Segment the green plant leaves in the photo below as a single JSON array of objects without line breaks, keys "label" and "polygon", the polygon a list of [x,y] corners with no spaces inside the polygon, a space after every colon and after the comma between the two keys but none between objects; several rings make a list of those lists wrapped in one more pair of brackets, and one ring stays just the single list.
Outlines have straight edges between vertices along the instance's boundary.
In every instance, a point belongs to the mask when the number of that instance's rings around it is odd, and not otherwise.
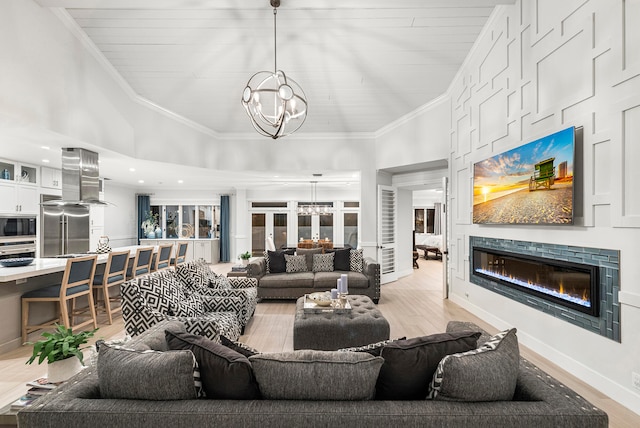
[{"label": "green plant leaves", "polygon": [[33,354],[25,364],[30,364],[37,359],[40,365],[45,359],[50,363],[75,356],[83,363],[83,355],[81,345],[87,343],[88,339],[93,336],[98,329],[97,328],[91,331],[73,334],[72,329],[64,326],[56,324],[56,329],[54,333],[44,332],[41,335],[44,339],[34,343]]}]

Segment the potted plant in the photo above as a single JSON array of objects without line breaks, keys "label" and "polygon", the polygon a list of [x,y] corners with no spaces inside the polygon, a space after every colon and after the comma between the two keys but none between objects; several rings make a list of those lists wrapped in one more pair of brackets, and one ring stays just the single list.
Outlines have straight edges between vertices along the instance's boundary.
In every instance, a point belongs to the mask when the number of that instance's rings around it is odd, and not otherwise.
[{"label": "potted plant", "polygon": [[242,264],[244,265],[248,264],[249,259],[251,258],[251,253],[248,251],[239,255],[240,259],[242,259]]},{"label": "potted plant", "polygon": [[81,345],[87,343],[88,339],[93,336],[98,329],[97,328],[91,331],[85,331],[74,334],[71,328],[56,324],[56,331],[53,333],[46,332],[42,333],[43,339],[33,343],[33,354],[25,364],[30,364],[38,358],[38,365],[47,360],[48,364],[48,382],[55,383],[65,381],[82,369],[83,365],[83,354]]}]

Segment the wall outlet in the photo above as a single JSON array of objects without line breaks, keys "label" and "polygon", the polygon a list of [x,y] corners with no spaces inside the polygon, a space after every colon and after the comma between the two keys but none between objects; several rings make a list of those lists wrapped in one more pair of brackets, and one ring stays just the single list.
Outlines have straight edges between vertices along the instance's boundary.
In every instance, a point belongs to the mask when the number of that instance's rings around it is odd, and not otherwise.
[{"label": "wall outlet", "polygon": [[639,391],[640,391],[640,373],[632,372],[632,384],[635,389]]}]

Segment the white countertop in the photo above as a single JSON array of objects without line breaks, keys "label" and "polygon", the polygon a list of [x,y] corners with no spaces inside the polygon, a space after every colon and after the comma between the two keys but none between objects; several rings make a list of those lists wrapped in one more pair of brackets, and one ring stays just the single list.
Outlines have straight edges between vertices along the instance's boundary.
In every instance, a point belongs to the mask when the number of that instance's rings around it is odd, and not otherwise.
[{"label": "white countertop", "polygon": [[[4,267],[0,266],[0,283],[22,279],[25,279],[37,276],[60,272],[64,271],[68,258],[35,258],[31,265],[20,267]],[[133,257],[138,246],[128,246],[126,247],[113,248],[113,251],[120,251],[129,250]],[[98,263],[106,263],[109,254],[98,254]]]}]

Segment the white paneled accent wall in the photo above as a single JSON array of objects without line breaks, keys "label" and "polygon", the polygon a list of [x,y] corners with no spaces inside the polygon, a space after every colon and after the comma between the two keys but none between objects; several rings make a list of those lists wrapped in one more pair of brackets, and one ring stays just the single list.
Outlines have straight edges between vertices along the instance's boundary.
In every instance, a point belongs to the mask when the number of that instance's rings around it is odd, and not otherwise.
[{"label": "white paneled accent wall", "polygon": [[[451,194],[450,295],[453,300],[499,327],[517,326],[520,341],[640,414],[640,394],[631,384],[632,372],[640,372],[640,340],[639,323],[640,269],[637,262],[640,252],[640,112],[640,0],[520,0],[513,6],[498,7],[450,88],[451,106],[451,139],[450,146]],[[622,344],[606,339],[469,283],[469,239],[471,235],[621,250],[620,286]],[[582,164],[576,164],[576,181],[583,192],[574,199],[583,202],[574,226],[547,226],[473,225],[471,221],[473,174],[474,163],[570,126],[583,127]]]}]

